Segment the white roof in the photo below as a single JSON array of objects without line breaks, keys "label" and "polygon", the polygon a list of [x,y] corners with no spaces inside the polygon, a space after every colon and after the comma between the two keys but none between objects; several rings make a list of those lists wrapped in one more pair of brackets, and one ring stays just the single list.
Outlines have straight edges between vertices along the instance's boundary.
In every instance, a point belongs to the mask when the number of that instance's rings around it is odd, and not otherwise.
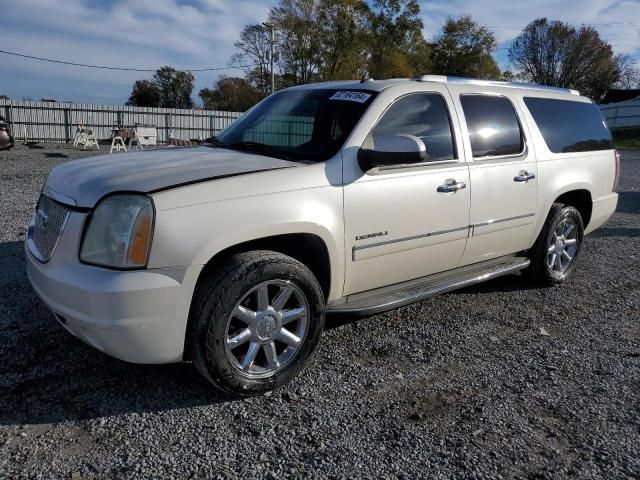
[{"label": "white roof", "polygon": [[319,83],[297,86],[292,88],[299,89],[308,89],[327,88],[350,89],[366,90],[379,92],[389,87],[400,84],[411,82],[428,82],[454,84],[464,84],[494,87],[511,88],[542,91],[551,93],[570,94],[578,96],[580,95],[578,91],[566,88],[549,87],[533,84],[517,82],[509,82],[468,78],[442,76],[438,75],[424,75],[412,79],[402,78],[404,79],[371,80],[360,81],[356,80],[338,81]]}]

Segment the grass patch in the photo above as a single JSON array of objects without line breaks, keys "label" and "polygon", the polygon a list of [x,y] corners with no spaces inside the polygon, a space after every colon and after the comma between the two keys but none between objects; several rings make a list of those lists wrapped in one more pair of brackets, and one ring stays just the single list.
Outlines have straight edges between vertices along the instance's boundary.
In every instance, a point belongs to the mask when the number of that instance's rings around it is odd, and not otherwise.
[{"label": "grass patch", "polygon": [[615,146],[617,149],[636,150],[640,150],[640,128],[626,128],[622,129],[613,129],[612,133]]}]

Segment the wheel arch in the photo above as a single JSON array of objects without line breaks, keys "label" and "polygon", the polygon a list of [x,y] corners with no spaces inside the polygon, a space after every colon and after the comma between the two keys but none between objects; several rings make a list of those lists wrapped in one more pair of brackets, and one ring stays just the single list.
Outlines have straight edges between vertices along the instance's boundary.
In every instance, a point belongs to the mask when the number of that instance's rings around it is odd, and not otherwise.
[{"label": "wheel arch", "polygon": [[539,203],[537,208],[536,219],[533,229],[527,243],[525,250],[531,248],[540,234],[548,216],[552,209],[554,204],[558,203],[562,203],[573,206],[579,211],[582,216],[585,230],[591,220],[593,209],[592,185],[587,182],[573,182],[564,185],[562,188],[549,189],[549,192],[541,192],[545,201]]},{"label": "wheel arch", "polygon": [[200,272],[192,295],[188,320],[185,334],[183,360],[191,360],[190,338],[192,334],[192,313],[194,306],[195,293],[202,282],[227,259],[236,254],[256,250],[271,250],[292,257],[307,266],[316,277],[322,289],[325,299],[330,297],[332,288],[332,272],[331,255],[328,247],[324,239],[315,233],[283,233],[264,237],[256,238],[232,245],[219,251],[208,260]]},{"label": "wheel arch", "polygon": [[560,203],[566,205],[572,206],[579,211],[583,221],[585,231],[591,219],[593,208],[593,200],[590,191],[584,188],[579,188],[567,191],[557,196],[553,203]]}]

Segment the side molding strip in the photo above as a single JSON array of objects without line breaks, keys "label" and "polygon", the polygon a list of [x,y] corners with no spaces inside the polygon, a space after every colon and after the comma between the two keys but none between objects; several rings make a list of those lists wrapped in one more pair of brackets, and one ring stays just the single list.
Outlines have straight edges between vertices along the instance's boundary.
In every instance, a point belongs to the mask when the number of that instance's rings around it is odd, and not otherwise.
[{"label": "side molding strip", "polygon": [[511,217],[491,220],[486,222],[450,229],[432,232],[394,239],[361,245],[355,245],[352,249],[352,260],[357,261],[356,252],[389,245],[404,242],[442,235],[462,231],[467,230],[467,234],[473,236],[476,228],[527,218],[534,217],[534,213],[533,213]]},{"label": "side molding strip", "polygon": [[358,245],[353,247],[353,252],[357,251],[372,248],[383,246],[391,244],[414,240],[424,238],[440,235],[456,232],[469,229],[469,226],[465,226],[452,229],[445,230],[433,232],[395,239],[384,241],[363,245]]},{"label": "side molding strip", "polygon": [[511,217],[499,219],[489,220],[489,221],[476,224],[472,225],[473,229],[474,228],[491,225],[493,224],[506,222],[521,219],[535,216],[534,212],[529,214],[527,214]]}]

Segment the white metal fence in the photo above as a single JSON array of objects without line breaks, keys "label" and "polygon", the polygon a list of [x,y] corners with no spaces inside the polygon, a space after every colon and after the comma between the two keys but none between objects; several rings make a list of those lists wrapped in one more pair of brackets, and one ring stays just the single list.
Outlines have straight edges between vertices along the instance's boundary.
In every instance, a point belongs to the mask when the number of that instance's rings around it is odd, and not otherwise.
[{"label": "white metal fence", "polygon": [[111,137],[111,130],[118,126],[153,125],[158,129],[158,142],[166,142],[170,137],[184,140],[206,138],[216,134],[239,116],[240,112],[234,112],[188,109],[174,109],[88,104],[0,100],[0,112],[10,124],[14,135],[18,140],[26,135],[28,141],[71,142],[79,125],[92,129],[98,139],[107,139]]},{"label": "white metal fence", "polygon": [[602,113],[611,129],[622,128],[640,128],[640,99],[633,100],[622,102],[603,105],[600,106]]}]

